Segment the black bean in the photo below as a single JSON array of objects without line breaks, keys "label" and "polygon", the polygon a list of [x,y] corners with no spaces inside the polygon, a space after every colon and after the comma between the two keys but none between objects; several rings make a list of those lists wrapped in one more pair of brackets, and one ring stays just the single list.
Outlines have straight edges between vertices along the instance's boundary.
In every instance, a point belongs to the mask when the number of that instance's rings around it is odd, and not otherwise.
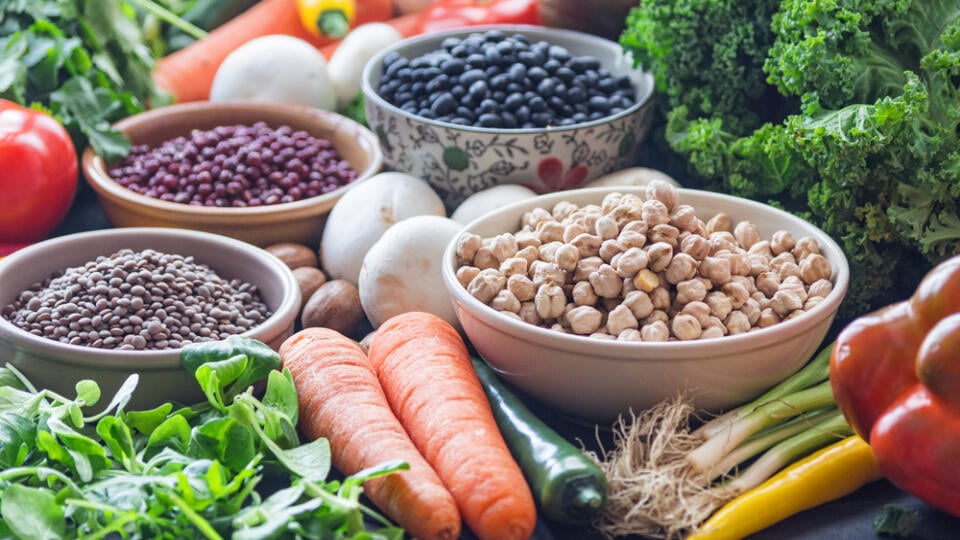
[{"label": "black bean", "polygon": [[487,82],[484,80],[478,80],[469,85],[467,95],[478,103],[487,97],[489,93],[489,88]]},{"label": "black bean", "polygon": [[538,66],[535,66],[528,69],[527,74],[528,79],[536,84],[550,76],[543,68]]},{"label": "black bean", "polygon": [[461,74],[459,78],[460,83],[467,87],[478,81],[485,81],[487,77],[486,73],[480,69],[470,69]]},{"label": "black bean", "polygon": [[473,69],[485,69],[488,65],[487,57],[481,53],[473,53],[466,57],[466,62],[469,67]]},{"label": "black bean", "polygon": [[455,76],[461,74],[465,69],[466,63],[460,58],[451,57],[449,58],[441,64],[440,69],[449,76]]},{"label": "black bean", "polygon": [[508,95],[504,101],[504,106],[508,111],[513,111],[525,103],[524,97],[520,92],[515,92]]},{"label": "black bean", "polygon": [[447,92],[439,95],[432,103],[430,109],[434,115],[439,116],[450,114],[457,109],[457,100],[453,95]]},{"label": "black bean", "polygon": [[499,115],[490,113],[485,113],[487,114],[482,114],[478,117],[477,122],[478,126],[482,127],[491,128],[495,128],[502,127],[503,123],[502,119]]}]

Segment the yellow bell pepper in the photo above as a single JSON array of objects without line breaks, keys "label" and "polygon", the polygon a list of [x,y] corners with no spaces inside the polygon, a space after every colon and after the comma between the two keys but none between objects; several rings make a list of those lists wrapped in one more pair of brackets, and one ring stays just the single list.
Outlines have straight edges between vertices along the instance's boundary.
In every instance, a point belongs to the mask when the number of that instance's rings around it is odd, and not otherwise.
[{"label": "yellow bell pepper", "polygon": [[738,540],[762,530],[792,515],[847,495],[865,485],[882,477],[869,445],[857,435],[853,435],[820,450],[784,469],[756,488],[746,492],[731,501],[716,512],[693,533],[686,540]]},{"label": "yellow bell pepper", "polygon": [[356,16],[356,0],[296,0],[298,12],[304,28],[316,37],[340,39],[346,35],[355,22]]}]

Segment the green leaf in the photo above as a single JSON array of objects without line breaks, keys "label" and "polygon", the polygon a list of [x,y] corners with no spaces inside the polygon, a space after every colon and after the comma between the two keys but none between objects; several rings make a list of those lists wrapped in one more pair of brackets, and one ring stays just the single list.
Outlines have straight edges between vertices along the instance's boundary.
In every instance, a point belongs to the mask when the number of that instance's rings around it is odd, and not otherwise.
[{"label": "green leaf", "polygon": [[326,479],[330,471],[331,459],[329,441],[324,438],[319,438],[302,445],[286,450],[281,449],[274,443],[265,438],[265,442],[277,459],[293,473],[309,481],[319,482]]},{"label": "green leaf", "polygon": [[191,442],[190,455],[217,459],[233,471],[243,470],[256,456],[255,437],[251,430],[229,417],[223,417],[208,421],[194,429]]},{"label": "green leaf", "polygon": [[26,391],[27,389],[23,382],[14,371],[6,367],[0,367],[0,388],[5,387],[10,387],[17,390],[22,390]]},{"label": "green leaf", "polygon": [[185,418],[179,415],[175,415],[168,418],[156,427],[151,433],[148,439],[146,447],[147,450],[155,451],[164,448],[170,448],[182,452],[187,448],[190,439],[191,431],[191,427]]},{"label": "green leaf", "polygon": [[76,383],[76,387],[77,401],[82,401],[87,406],[93,406],[100,400],[101,392],[99,385],[95,382],[91,380],[81,380]]},{"label": "green leaf", "polygon": [[0,501],[0,511],[7,525],[19,538],[29,538],[33,540],[51,540],[67,538],[66,533],[66,521],[63,508],[58,502],[53,492],[45,489],[29,487],[18,484],[13,484],[4,489]]},{"label": "green leaf", "polygon": [[[95,416],[87,418],[86,421],[94,421],[109,413],[115,409],[119,412],[124,408],[131,398],[138,384],[139,379],[139,375],[135,373],[128,377],[116,392],[110,402],[105,409]],[[99,398],[99,387],[97,387],[98,396]]]},{"label": "green leaf", "polygon": [[166,420],[173,408],[173,404],[168,402],[161,405],[153,409],[140,411],[125,411],[122,415],[126,424],[140,433],[148,436],[162,423]]},{"label": "green leaf", "polygon": [[296,388],[291,372],[286,367],[282,371],[272,370],[269,374],[265,392],[262,401],[263,405],[287,417],[292,424],[296,425],[298,421],[299,408],[298,399]]},{"label": "green leaf", "polygon": [[23,465],[36,444],[36,422],[26,417],[9,411],[0,413],[0,469],[6,469]]},{"label": "green leaf", "polygon": [[129,426],[116,416],[107,416],[100,419],[96,426],[96,430],[98,434],[109,449],[114,458],[120,461],[126,470],[132,472],[137,472],[136,459],[136,453],[131,432]]},{"label": "green leaf", "polygon": [[224,392],[224,401],[228,401],[235,394],[245,391],[249,386],[265,377],[281,365],[280,355],[263,342],[242,335],[233,335],[224,340],[196,343],[185,346],[181,351],[181,363],[188,372],[195,374],[201,366],[212,362],[216,363],[241,356],[247,359],[239,372],[231,372],[229,379],[221,374],[219,381],[221,390],[234,383],[229,392]]}]

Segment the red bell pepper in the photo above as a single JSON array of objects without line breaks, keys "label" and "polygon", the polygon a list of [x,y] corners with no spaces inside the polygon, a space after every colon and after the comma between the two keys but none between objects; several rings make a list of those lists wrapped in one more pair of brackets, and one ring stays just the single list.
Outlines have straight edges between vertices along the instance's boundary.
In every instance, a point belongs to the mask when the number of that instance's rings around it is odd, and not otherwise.
[{"label": "red bell pepper", "polygon": [[0,100],[0,245],[22,244],[43,239],[62,221],[71,206],[78,184],[78,161],[74,145],[67,131],[55,118],[43,112],[23,107],[11,101]]},{"label": "red bell pepper", "polygon": [[960,256],[955,256],[938,265],[925,276],[910,299],[856,319],[841,331],[832,355],[830,369],[831,384],[838,404],[851,425],[871,445],[881,471],[893,483],[931,505],[960,517],[960,363]]}]

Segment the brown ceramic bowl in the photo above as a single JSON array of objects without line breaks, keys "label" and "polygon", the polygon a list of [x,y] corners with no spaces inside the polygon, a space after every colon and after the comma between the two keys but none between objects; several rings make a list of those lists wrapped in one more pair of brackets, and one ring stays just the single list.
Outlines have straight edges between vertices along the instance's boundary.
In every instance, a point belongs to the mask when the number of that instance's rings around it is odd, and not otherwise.
[{"label": "brown ceramic bowl", "polygon": [[[267,251],[229,237],[191,230],[164,228],[120,228],[86,232],[52,238],[21,249],[0,261],[0,310],[11,303],[24,291],[55,273],[81,265],[124,248],[139,250],[146,249],[192,257],[199,263],[205,264],[225,279],[240,279],[255,286],[273,315],[244,334],[278,349],[281,343],[293,333],[300,304],[299,288],[291,271],[284,263]],[[0,366],[9,363],[26,375],[37,388],[47,388],[67,396],[74,396],[76,381],[89,378],[100,385],[106,403],[131,373],[139,373],[139,382],[131,403],[137,407],[152,407],[166,401],[191,403],[203,401],[203,395],[198,382],[181,366],[179,349],[147,350],[102,349],[65,343],[30,334],[0,314]]]},{"label": "brown ceramic bowl", "polygon": [[378,172],[382,166],[382,153],[376,136],[363,126],[339,114],[309,107],[279,104],[194,102],[158,108],[123,120],[115,126],[136,144],[154,145],[189,133],[194,129],[207,129],[228,124],[249,124],[262,121],[274,128],[285,125],[331,141],[339,153],[357,172],[357,181],[323,195],[288,203],[242,208],[203,207],[164,201],[139,194],[120,185],[109,177],[107,163],[90,148],[84,152],[82,162],[84,175],[96,193],[99,205],[110,223],[116,227],[136,227],[149,226],[193,229],[230,236],[259,246],[265,246],[280,242],[295,242],[313,246],[318,245],[327,214],[344,192]]}]

